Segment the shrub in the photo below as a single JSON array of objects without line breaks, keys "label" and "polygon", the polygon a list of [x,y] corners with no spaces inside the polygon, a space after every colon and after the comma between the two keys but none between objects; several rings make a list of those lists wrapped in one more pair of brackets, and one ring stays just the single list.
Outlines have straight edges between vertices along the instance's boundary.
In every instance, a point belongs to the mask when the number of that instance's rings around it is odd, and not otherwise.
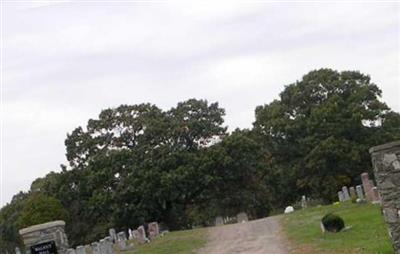
[{"label": "shrub", "polygon": [[325,229],[330,232],[338,232],[342,230],[345,227],[344,220],[340,217],[334,214],[331,213],[326,215],[322,218],[322,223]]}]

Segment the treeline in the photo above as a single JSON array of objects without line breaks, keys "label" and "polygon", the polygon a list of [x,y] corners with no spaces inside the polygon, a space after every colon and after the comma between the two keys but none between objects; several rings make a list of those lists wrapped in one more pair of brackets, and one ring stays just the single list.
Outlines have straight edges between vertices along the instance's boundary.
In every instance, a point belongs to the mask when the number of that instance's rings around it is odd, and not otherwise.
[{"label": "treeline", "polygon": [[63,165],[60,173],[51,172],[46,177],[36,179],[32,184],[29,192],[17,194],[0,212],[0,250],[13,252],[15,246],[21,244],[18,234],[19,228],[55,219],[64,219],[67,223],[67,232],[71,245],[88,243],[100,238],[112,227],[122,230],[151,221],[159,221],[171,230],[210,224],[217,215],[232,216],[244,210],[253,218],[266,217],[270,212],[297,201],[303,195],[329,203],[336,198],[336,191],[343,185],[358,184],[360,172],[372,171],[367,148],[400,138],[400,116],[380,100],[381,90],[366,75],[351,71],[338,72],[330,69],[320,69],[306,74],[301,80],[286,86],[279,99],[256,108],[253,128],[228,133],[223,120],[226,111],[216,103],[193,99],[178,103],[176,107],[165,112],[153,104],[124,105],[102,111],[97,119],[90,119],[85,127],[79,127],[68,134],[65,142],[68,165]]}]

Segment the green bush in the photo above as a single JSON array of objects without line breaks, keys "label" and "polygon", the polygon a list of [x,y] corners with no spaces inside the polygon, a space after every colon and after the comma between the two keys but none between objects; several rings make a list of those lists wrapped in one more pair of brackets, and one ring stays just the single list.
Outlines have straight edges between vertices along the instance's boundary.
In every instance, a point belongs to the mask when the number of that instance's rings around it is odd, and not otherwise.
[{"label": "green bush", "polygon": [[322,223],[325,229],[330,232],[338,232],[342,230],[345,226],[344,220],[340,217],[334,214],[330,213],[329,213],[322,218]]}]

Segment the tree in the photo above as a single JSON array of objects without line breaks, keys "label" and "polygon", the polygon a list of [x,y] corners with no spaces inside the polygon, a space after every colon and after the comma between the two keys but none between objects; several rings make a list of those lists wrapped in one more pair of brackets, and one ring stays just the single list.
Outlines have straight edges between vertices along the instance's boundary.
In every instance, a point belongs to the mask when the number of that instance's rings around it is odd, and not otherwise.
[{"label": "tree", "polygon": [[25,204],[17,221],[18,226],[21,228],[27,227],[33,225],[45,223],[50,221],[59,220],[67,220],[67,211],[63,207],[60,202],[60,201],[52,197],[47,196],[40,193],[33,193],[28,199]]},{"label": "tree", "polygon": [[[299,190],[292,198],[296,198],[303,193],[330,200],[334,199],[337,190],[342,185],[355,183],[360,173],[371,168],[368,151],[369,147],[392,140],[397,132],[384,127],[398,121],[398,116],[393,115],[385,103],[380,101],[381,92],[375,84],[370,82],[370,77],[359,72],[349,71],[338,72],[330,69],[320,69],[309,73],[296,83],[286,86],[279,99],[267,105],[257,107],[256,112],[255,131],[259,134],[265,145],[272,155],[278,169],[288,171],[282,175],[291,178],[292,188]],[[383,130],[385,135],[379,135]]]}]

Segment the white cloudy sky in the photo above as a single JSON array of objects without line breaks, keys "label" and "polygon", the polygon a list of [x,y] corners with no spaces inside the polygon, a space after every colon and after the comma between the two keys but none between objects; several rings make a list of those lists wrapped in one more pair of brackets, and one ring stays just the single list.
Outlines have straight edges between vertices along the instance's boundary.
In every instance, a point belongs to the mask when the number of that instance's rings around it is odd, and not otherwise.
[{"label": "white cloudy sky", "polygon": [[65,163],[64,141],[67,133],[94,117],[103,109],[124,103],[129,104],[152,102],[166,109],[183,100],[194,97],[217,101],[227,110],[226,123],[230,129],[250,127],[254,119],[254,110],[257,105],[271,102],[282,90],[284,85],[293,82],[312,69],[328,67],[340,70],[359,70],[370,75],[383,91],[383,100],[396,111],[400,111],[399,45],[400,3],[348,3],[332,2],[328,3],[292,2],[230,2],[202,1],[199,5],[188,1],[180,2],[155,1],[117,2],[86,2],[57,3],[50,1],[31,3],[27,1],[6,1],[3,10],[3,110],[1,118],[3,126],[2,155],[1,206],[10,201],[13,194],[21,190],[27,190],[34,179],[43,176],[51,170],[58,170],[61,163]]}]

